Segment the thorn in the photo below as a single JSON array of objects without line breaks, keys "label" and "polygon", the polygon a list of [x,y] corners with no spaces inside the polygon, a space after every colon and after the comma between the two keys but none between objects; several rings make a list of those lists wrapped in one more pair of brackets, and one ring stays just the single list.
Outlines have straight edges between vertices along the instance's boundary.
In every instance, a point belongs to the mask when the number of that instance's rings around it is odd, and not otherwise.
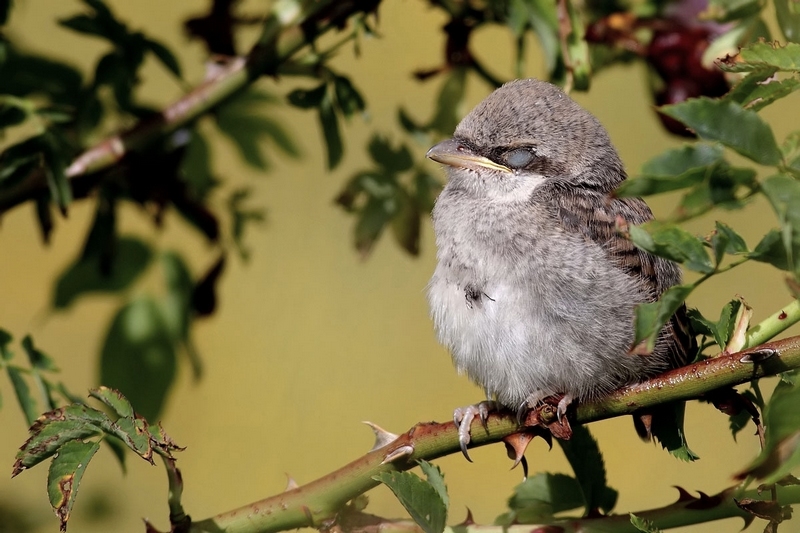
[{"label": "thorn", "polygon": [[511,469],[515,468],[521,463],[524,458],[524,454],[529,444],[533,439],[535,435],[529,432],[520,432],[508,436],[502,439],[505,444],[508,457],[514,462]]},{"label": "thorn", "polygon": [[413,446],[409,445],[403,445],[388,453],[380,464],[385,464],[393,462],[403,457],[409,456],[413,454],[414,450]]},{"label": "thorn", "polygon": [[293,477],[288,474],[285,474],[287,478],[287,484],[285,489],[284,492],[287,492],[295,489],[299,487],[298,483],[297,483]]},{"label": "thorn", "polygon": [[467,527],[475,524],[471,510],[467,507],[467,515],[464,521],[456,526],[454,527]]},{"label": "thorn", "polygon": [[686,490],[679,486],[675,485],[674,488],[678,490],[679,494],[679,497],[676,503],[693,501],[697,499],[693,496]]},{"label": "thorn", "polygon": [[739,360],[742,363],[752,363],[754,364],[762,362],[767,359],[774,356],[778,355],[778,351],[774,349],[768,348],[764,348],[749,352],[743,355]]},{"label": "thorn", "polygon": [[363,423],[369,426],[372,430],[375,436],[375,441],[373,446],[370,451],[374,451],[385,446],[398,438],[398,435],[392,433],[385,430],[376,424],[369,421],[363,421]]}]

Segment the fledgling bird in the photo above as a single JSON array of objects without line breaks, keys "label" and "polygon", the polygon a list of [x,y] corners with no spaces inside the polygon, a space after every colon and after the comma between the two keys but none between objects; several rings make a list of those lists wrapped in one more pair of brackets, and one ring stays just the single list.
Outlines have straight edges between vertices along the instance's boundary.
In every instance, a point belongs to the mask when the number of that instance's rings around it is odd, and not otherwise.
[{"label": "fledgling bird", "polygon": [[633,352],[635,305],[656,300],[662,292],[682,279],[678,265],[638,249],[615,229],[619,217],[634,225],[652,219],[652,212],[640,198],[616,198],[612,193],[626,177],[622,162],[599,121],[553,84],[533,79],[511,81],[493,92],[463,119],[451,138],[432,147],[426,156],[446,166],[448,182],[434,205],[433,217],[438,263],[427,290],[431,313],[439,341],[450,350],[456,368],[482,387],[490,401],[454,411],[465,456],[473,418],[498,404],[518,411],[534,407],[548,396],[563,395],[557,410],[561,418],[571,402],[596,399],[623,385],[638,382],[670,368],[687,364],[691,343],[677,315],[662,329],[653,352],[644,356]]}]

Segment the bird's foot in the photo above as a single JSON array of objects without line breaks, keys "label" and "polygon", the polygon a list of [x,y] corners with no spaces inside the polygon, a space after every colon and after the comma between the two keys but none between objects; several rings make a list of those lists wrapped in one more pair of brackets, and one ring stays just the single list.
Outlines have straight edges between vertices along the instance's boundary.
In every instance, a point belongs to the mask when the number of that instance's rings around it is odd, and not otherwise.
[{"label": "bird's foot", "polygon": [[487,429],[487,420],[490,412],[498,410],[499,406],[495,401],[487,400],[476,404],[455,409],[453,415],[453,420],[458,428],[459,442],[462,453],[468,461],[472,462],[467,450],[467,447],[471,440],[471,426],[475,417],[478,416],[484,428]]},{"label": "bird's foot", "polygon": [[558,422],[562,423],[566,415],[568,407],[570,406],[574,399],[571,394],[564,394],[564,396],[559,400],[556,411]]}]

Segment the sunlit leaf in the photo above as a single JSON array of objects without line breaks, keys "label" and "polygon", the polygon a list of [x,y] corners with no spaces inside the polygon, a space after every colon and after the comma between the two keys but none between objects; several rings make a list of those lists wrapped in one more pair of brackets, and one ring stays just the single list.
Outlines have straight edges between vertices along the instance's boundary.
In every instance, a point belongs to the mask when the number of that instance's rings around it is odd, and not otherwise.
[{"label": "sunlit leaf", "polygon": [[633,526],[639,531],[643,533],[661,533],[661,530],[657,527],[656,527],[652,521],[642,518],[630,512],[630,521]]},{"label": "sunlit leaf", "polygon": [[447,508],[438,491],[428,482],[409,472],[382,472],[373,478],[388,486],[418,525],[422,528],[425,533],[443,533],[447,516]]},{"label": "sunlit leaf", "polygon": [[100,372],[100,383],[118,390],[127,397],[134,409],[148,420],[156,421],[164,406],[167,394],[175,377],[176,355],[173,337],[159,306],[150,298],[140,297],[126,305],[116,314],[108,332],[101,351]]},{"label": "sunlit leaf", "polygon": [[753,111],[744,108],[733,102],[702,97],[692,99],[676,104],[660,107],[661,112],[683,123],[694,131],[703,139],[720,142],[756,162],[765,165],[777,165],[781,160],[781,155],[770,126]]},{"label": "sunlit leaf", "polygon": [[646,340],[645,347],[650,353],[654,348],[657,337],[662,328],[682,304],[694,288],[692,285],[675,285],[663,293],[658,301],[650,303],[639,304],[635,309],[635,331],[634,346]]},{"label": "sunlit leaf", "polygon": [[89,462],[99,448],[99,442],[85,442],[78,440],[72,440],[60,447],[50,466],[47,483],[48,494],[50,502],[60,521],[62,531],[66,530],[66,525],[69,519],[81,481]]},{"label": "sunlit leaf", "polygon": [[776,229],[772,229],[766,234],[751,253],[747,256],[757,261],[768,263],[782,270],[792,270],[785,248],[781,231]]},{"label": "sunlit leaf", "polygon": [[446,508],[449,508],[449,498],[446,486],[444,480],[444,475],[438,466],[423,460],[418,463],[421,469],[425,475],[427,480],[436,491],[440,497]]},{"label": "sunlit leaf", "polygon": [[720,265],[724,254],[744,254],[749,251],[743,238],[729,226],[721,222],[717,221],[715,230],[711,236],[710,241],[715,260],[715,264]]},{"label": "sunlit leaf", "polygon": [[581,487],[575,478],[562,474],[538,473],[514,488],[514,493],[508,503],[512,516],[513,522],[525,524],[537,523],[551,519],[554,514],[579,508],[585,505]]},{"label": "sunlit leaf", "polygon": [[652,222],[641,225],[630,227],[630,237],[636,246],[650,253],[684,264],[688,268],[703,273],[709,273],[714,271],[714,266],[701,239],[675,225],[656,222]]},{"label": "sunlit leaf", "polygon": [[748,72],[772,67],[781,71],[794,72],[800,72],[800,45],[796,42],[790,42],[785,45],[781,45],[777,43],[755,42],[742,49],[736,56],[726,58],[718,62],[719,67],[728,72]]},{"label": "sunlit leaf", "polygon": [[98,387],[100,388],[90,390],[90,396],[96,398],[112,409],[119,417],[131,417],[135,414],[129,401],[118,391],[104,386]]}]

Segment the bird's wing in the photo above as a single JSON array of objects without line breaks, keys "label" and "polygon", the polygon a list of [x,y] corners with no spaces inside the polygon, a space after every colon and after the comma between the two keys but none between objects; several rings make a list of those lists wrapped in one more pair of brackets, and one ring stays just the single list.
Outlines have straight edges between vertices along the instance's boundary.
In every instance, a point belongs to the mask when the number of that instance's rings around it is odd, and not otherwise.
[{"label": "bird's wing", "polygon": [[[652,213],[644,201],[639,198],[616,198],[607,193],[583,190],[579,192],[565,191],[553,196],[557,211],[557,216],[564,228],[573,233],[582,235],[588,240],[598,244],[608,255],[609,259],[623,271],[641,283],[650,301],[654,301],[669,287],[680,282],[681,274],[677,264],[639,249],[629,240],[620,235],[617,229],[617,221],[619,217],[630,224],[639,224],[652,219]],[[686,365],[696,352],[696,342],[689,329],[685,305],[682,305],[662,330],[657,345],[665,346],[672,368]]]}]

